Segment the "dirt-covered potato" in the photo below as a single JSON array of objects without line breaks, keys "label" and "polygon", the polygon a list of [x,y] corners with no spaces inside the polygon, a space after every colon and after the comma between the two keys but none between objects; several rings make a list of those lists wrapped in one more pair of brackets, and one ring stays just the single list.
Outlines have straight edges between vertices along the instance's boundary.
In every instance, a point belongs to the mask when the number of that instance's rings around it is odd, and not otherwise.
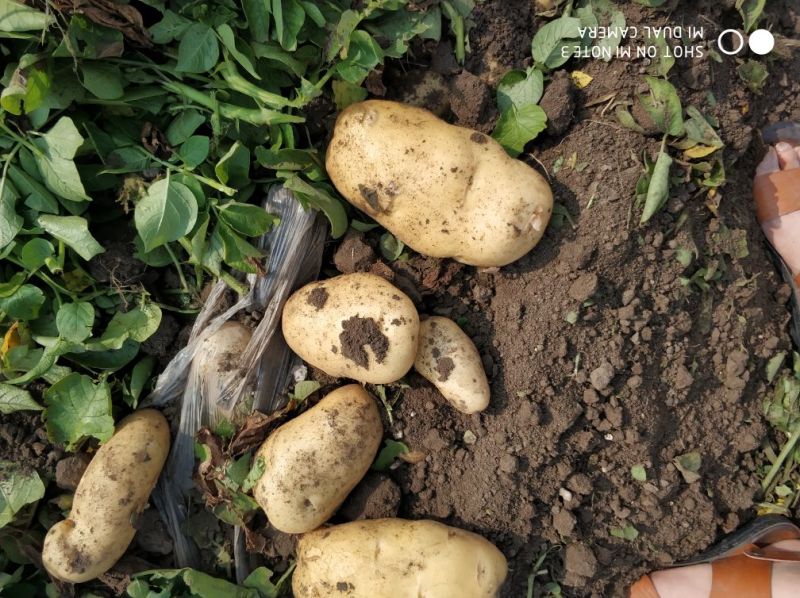
[{"label": "dirt-covered potato", "polygon": [[327,170],[336,187],[348,201],[374,218],[406,244],[422,254],[437,257],[451,257],[466,264],[488,267],[506,265],[523,256],[537,244],[544,232],[552,213],[553,199],[549,185],[534,169],[508,155],[496,141],[476,131],[451,125],[422,109],[394,102],[370,100],[351,105],[339,115],[326,158]]},{"label": "dirt-covered potato", "polygon": [[43,566],[54,577],[67,582],[78,583],[93,579],[110,569],[123,554],[137,532],[134,526],[137,515],[143,511],[166,460],[170,445],[169,424],[159,411],[146,409],[135,412],[121,421],[111,439],[101,446],[84,473],[74,495],[71,511],[68,518],[53,525],[46,535],[42,555]]},{"label": "dirt-covered potato", "polygon": [[252,404],[229,405],[220,400],[225,389],[241,374],[238,369],[241,356],[250,341],[252,334],[250,329],[236,321],[228,321],[200,344],[191,367],[190,378],[199,380],[200,390],[204,395],[204,402],[208,405],[211,418],[210,424],[212,429],[223,417],[238,425],[252,411]]},{"label": "dirt-covered potato", "polygon": [[433,521],[411,521],[399,519],[378,519],[359,521],[321,529],[304,535],[298,543],[297,564],[291,583],[295,598],[327,598],[334,595],[349,598],[374,598],[381,597],[404,598],[491,598],[497,595],[507,573],[506,559],[494,545],[478,535]]},{"label": "dirt-covered potato", "polygon": [[350,384],[327,394],[317,405],[283,425],[271,434],[259,450],[256,457],[264,459],[265,471],[254,488],[254,496],[274,527],[286,533],[303,533],[314,529],[327,521],[351,491],[365,475],[373,461],[383,435],[383,426],[375,400],[358,384]]},{"label": "dirt-covered potato", "polygon": [[282,318],[283,334],[290,348],[308,363],[332,376],[350,378],[364,383],[385,384],[399,380],[412,367],[416,352],[419,327],[419,318],[413,302],[401,291],[380,276],[363,273],[353,273],[309,284],[296,292],[287,301]]},{"label": "dirt-covered potato", "polygon": [[489,405],[490,391],[486,375],[483,369],[481,357],[472,341],[455,322],[445,317],[433,316],[421,322],[419,342],[415,364],[415,369],[436,387],[443,396],[459,411],[469,414],[484,410]]}]

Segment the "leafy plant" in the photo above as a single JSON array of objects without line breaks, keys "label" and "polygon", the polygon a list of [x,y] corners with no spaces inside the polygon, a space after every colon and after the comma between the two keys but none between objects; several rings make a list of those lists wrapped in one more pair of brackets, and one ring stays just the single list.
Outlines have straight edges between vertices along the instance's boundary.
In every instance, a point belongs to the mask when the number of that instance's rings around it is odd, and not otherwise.
[{"label": "leafy plant", "polygon": [[743,21],[743,27],[746,33],[750,33],[756,26],[761,16],[766,5],[766,0],[736,0],[736,5],[735,5],[741,16]]},{"label": "leafy plant", "polygon": [[157,598],[163,596],[169,596],[173,598],[216,598],[220,596],[229,596],[237,598],[276,598],[281,595],[293,570],[292,566],[274,582],[270,580],[274,577],[273,572],[265,567],[258,567],[239,586],[225,580],[215,578],[203,572],[188,568],[180,569],[163,569],[151,570],[136,574],[126,590],[127,597],[136,598]]}]

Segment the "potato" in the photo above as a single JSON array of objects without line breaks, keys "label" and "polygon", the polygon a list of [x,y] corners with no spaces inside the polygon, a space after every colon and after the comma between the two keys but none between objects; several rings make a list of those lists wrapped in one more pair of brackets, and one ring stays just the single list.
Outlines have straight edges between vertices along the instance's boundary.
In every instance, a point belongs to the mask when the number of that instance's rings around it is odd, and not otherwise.
[{"label": "potato", "polygon": [[364,383],[385,384],[395,382],[408,372],[413,364],[417,348],[419,317],[412,301],[403,293],[383,278],[367,273],[352,273],[309,284],[300,289],[288,299],[283,312],[282,323],[283,334],[290,348],[308,363],[332,376],[350,378]]},{"label": "potato", "polygon": [[239,405],[232,405],[220,400],[225,389],[231,385],[235,378],[242,374],[238,371],[240,358],[250,341],[252,334],[249,328],[235,321],[228,321],[200,344],[191,367],[190,378],[199,378],[205,404],[209,407],[210,419],[210,426],[212,430],[223,417],[239,425],[252,410],[252,404],[246,406],[242,400]]},{"label": "potato", "polygon": [[506,559],[496,547],[480,536],[433,521],[410,521],[399,519],[378,519],[358,521],[317,530],[303,536],[298,543],[297,564],[292,581],[294,598],[327,598],[334,595],[349,598],[489,598],[496,596],[507,574]]},{"label": "potato", "polygon": [[486,267],[503,266],[523,256],[537,244],[544,232],[552,212],[553,200],[549,185],[534,169],[510,157],[496,141],[481,133],[448,124],[423,109],[387,101],[370,100],[349,106],[339,115],[326,158],[327,170],[336,187],[349,202],[374,218],[406,244],[424,255],[443,258],[450,257],[467,264]]},{"label": "potato", "polygon": [[133,525],[136,516],[144,510],[169,452],[170,440],[169,424],[161,413],[151,408],[135,412],[121,421],[111,439],[101,446],[83,474],[74,495],[71,511],[68,518],[53,525],[46,535],[42,555],[43,565],[53,578],[73,583],[85,582],[99,576],[111,568],[127,549],[136,532]]},{"label": "potato", "polygon": [[459,411],[469,414],[484,410],[489,405],[490,391],[486,375],[483,369],[481,357],[472,341],[456,323],[445,317],[433,316],[421,322],[419,344],[414,368],[436,387],[443,396]]},{"label": "potato", "polygon": [[265,471],[254,488],[254,496],[274,527],[286,533],[302,533],[315,529],[329,518],[368,471],[373,461],[383,436],[383,426],[375,400],[358,384],[350,384],[327,394],[317,405],[283,425],[271,434],[256,454],[264,460]]}]

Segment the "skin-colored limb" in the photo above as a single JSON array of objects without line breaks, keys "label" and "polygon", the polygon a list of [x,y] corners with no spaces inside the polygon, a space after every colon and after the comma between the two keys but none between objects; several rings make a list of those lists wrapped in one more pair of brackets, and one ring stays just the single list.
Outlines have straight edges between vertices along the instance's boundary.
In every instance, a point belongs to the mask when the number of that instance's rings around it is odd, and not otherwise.
[{"label": "skin-colored limb", "polygon": [[[762,228],[767,238],[786,263],[794,275],[800,273],[800,245],[797,241],[800,237],[800,212],[794,212],[762,223]],[[800,147],[794,148],[788,143],[778,143],[775,148],[771,148],[757,169],[757,174],[765,174],[781,170],[800,168]]]}]

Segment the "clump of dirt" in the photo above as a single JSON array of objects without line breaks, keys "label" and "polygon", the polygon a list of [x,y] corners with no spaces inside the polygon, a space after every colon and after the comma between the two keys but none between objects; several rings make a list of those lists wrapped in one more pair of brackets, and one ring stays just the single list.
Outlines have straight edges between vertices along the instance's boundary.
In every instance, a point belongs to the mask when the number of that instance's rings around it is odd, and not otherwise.
[{"label": "clump of dirt", "polygon": [[316,287],[310,292],[307,300],[309,304],[316,308],[317,311],[321,310],[325,305],[328,299],[329,295],[328,291],[323,287]]},{"label": "clump of dirt", "polygon": [[436,361],[436,370],[439,375],[438,381],[443,382],[447,381],[449,377],[455,366],[455,365],[451,357],[439,357]]},{"label": "clump of dirt", "polygon": [[361,367],[369,369],[369,355],[364,348],[369,346],[377,363],[383,363],[389,348],[389,340],[384,334],[379,324],[372,318],[365,318],[354,316],[341,322],[342,328],[339,338],[342,349],[342,355],[346,358],[351,360]]}]

